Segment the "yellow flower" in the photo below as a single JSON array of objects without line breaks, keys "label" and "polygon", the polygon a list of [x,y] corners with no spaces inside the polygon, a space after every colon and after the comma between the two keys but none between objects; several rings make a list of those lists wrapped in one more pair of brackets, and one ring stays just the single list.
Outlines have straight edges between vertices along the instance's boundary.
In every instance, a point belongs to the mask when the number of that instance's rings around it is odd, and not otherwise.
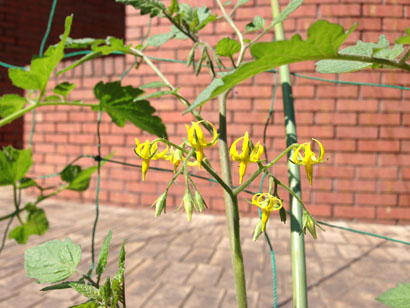
[{"label": "yellow flower", "polygon": [[[233,160],[240,162],[240,167],[239,171],[240,177],[240,184],[241,184],[247,168],[248,163],[253,162],[257,162],[260,158],[264,150],[263,146],[259,142],[252,148],[251,144],[248,137],[248,132],[246,132],[244,136],[236,140],[232,145],[230,149],[230,154]],[[243,153],[239,154],[236,147],[238,142],[243,140],[242,145],[242,152]]]},{"label": "yellow flower", "polygon": [[273,196],[268,193],[258,193],[253,196],[252,200],[252,204],[257,206],[262,209],[262,231],[264,231],[271,212],[274,211],[280,210],[283,206],[283,204],[281,200]]},{"label": "yellow flower", "polygon": [[[181,162],[183,162],[185,159],[184,154],[181,150],[177,149],[171,148],[170,153],[167,153],[164,157],[165,160],[169,160],[174,166],[174,174]],[[197,166],[199,162],[195,161],[189,161],[188,164],[188,166]]]},{"label": "yellow flower", "polygon": [[158,153],[158,149],[157,142],[152,143],[148,140],[141,144],[137,138],[135,138],[136,143],[136,147],[134,151],[136,155],[143,159],[142,168],[142,174],[143,180],[145,180],[146,174],[149,168],[149,165],[151,160],[155,160],[163,158],[168,151],[168,145],[164,151]]},{"label": "yellow flower", "polygon": [[191,122],[193,126],[189,127],[187,124],[186,127],[188,136],[188,140],[190,144],[196,151],[196,156],[200,169],[203,156],[203,149],[206,147],[210,147],[216,144],[218,138],[218,134],[216,129],[214,125],[207,121],[207,122],[213,129],[213,136],[210,142],[207,141],[199,124],[203,121],[197,122]]},{"label": "yellow flower", "polygon": [[[327,160],[328,159],[324,159],[325,152],[323,147],[321,143],[316,139],[312,138],[312,140],[316,142],[319,146],[319,157],[317,158],[315,153],[311,150],[311,146],[310,142],[304,143],[299,145],[294,152],[292,156],[292,162],[296,164],[305,166],[306,173],[309,180],[310,185],[312,185],[313,171],[313,164],[317,164]],[[304,155],[299,152],[303,149]]]}]

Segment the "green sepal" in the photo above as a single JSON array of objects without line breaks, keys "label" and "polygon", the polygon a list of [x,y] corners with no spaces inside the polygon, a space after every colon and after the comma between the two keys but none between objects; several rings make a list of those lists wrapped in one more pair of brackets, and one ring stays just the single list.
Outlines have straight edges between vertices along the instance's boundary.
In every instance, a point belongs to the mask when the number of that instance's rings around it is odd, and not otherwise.
[{"label": "green sepal", "polygon": [[262,229],[263,224],[261,220],[260,220],[256,226],[253,233],[253,241],[256,241],[260,236],[263,232]]}]

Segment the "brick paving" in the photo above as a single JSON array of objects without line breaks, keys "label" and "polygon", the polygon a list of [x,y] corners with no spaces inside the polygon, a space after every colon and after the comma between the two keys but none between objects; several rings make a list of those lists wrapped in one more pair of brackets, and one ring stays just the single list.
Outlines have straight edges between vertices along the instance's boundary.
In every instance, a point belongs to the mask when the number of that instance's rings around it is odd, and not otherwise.
[{"label": "brick paving", "polygon": [[[96,242],[98,250],[104,237],[110,228],[113,232],[107,274],[112,275],[116,271],[118,251],[123,240],[127,237],[126,252],[126,275],[127,307],[154,307],[236,307],[234,287],[224,217],[204,214],[195,214],[191,223],[187,222],[183,214],[171,212],[155,220],[153,210],[129,209],[105,206],[101,206]],[[318,232],[319,239],[315,241],[308,236],[306,242],[309,300],[310,307],[385,307],[374,300],[378,295],[400,283],[410,282],[410,247],[384,240],[326,227],[326,232]],[[41,286],[25,276],[23,255],[25,249],[49,240],[69,237],[77,244],[81,244],[83,255],[80,269],[87,271],[90,260],[90,238],[94,212],[94,206],[54,200],[46,201],[44,207],[50,222],[50,230],[42,237],[32,236],[26,246],[20,246],[9,240],[0,258],[0,307],[32,308],[43,307],[68,307],[86,300],[71,290],[40,292]],[[252,242],[251,233],[258,219],[245,217],[241,221],[242,242],[246,271],[249,307],[273,307],[273,293],[272,270],[269,252],[262,237],[256,242]],[[274,216],[268,227],[276,257],[277,275],[278,307],[292,307],[292,290],[288,224],[283,225]],[[410,240],[410,226],[391,226],[338,221],[336,224],[385,235],[404,240]],[[6,214],[11,208],[10,196],[5,189],[0,189],[0,215]],[[6,224],[1,222],[0,226],[3,231]]]}]

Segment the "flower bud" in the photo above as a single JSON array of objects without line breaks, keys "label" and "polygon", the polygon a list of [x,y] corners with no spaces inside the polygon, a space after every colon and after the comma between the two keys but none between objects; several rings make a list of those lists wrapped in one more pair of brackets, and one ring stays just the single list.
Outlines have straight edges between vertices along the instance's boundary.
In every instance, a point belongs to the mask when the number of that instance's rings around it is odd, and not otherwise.
[{"label": "flower bud", "polygon": [[304,211],[303,216],[303,230],[306,235],[306,229],[309,231],[314,239],[317,239],[316,226],[317,223],[316,222],[310,214],[306,211]]},{"label": "flower bud", "polygon": [[192,213],[195,205],[193,197],[191,192],[188,187],[185,191],[185,194],[183,199],[184,207],[187,217],[189,223],[192,219]]},{"label": "flower bud", "polygon": [[166,213],[166,205],[167,191],[166,191],[156,200],[152,206],[156,205],[155,206],[155,217],[159,217],[160,216],[162,212]]},{"label": "flower bud", "polygon": [[262,228],[263,226],[263,222],[261,221],[259,221],[255,228],[253,235],[253,241],[256,241],[263,232]]},{"label": "flower bud", "polygon": [[204,200],[198,190],[195,189],[195,202],[197,210],[201,213],[205,208],[208,208]]}]

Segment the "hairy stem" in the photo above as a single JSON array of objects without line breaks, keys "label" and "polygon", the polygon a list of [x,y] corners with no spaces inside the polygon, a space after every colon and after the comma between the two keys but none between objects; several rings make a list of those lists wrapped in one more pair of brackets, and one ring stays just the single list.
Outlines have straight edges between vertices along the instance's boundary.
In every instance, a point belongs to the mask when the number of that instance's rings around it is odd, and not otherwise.
[{"label": "hairy stem", "polygon": [[[246,284],[243,259],[240,242],[240,231],[239,216],[238,201],[236,195],[231,195],[225,191],[224,195],[225,199],[226,213],[228,231],[235,283],[238,307],[243,308],[247,308]],[[226,101],[228,92],[225,92],[218,96],[219,102],[219,117],[220,125],[219,150],[222,174],[224,181],[232,188],[232,182],[231,169],[227,141],[226,116]]]}]

